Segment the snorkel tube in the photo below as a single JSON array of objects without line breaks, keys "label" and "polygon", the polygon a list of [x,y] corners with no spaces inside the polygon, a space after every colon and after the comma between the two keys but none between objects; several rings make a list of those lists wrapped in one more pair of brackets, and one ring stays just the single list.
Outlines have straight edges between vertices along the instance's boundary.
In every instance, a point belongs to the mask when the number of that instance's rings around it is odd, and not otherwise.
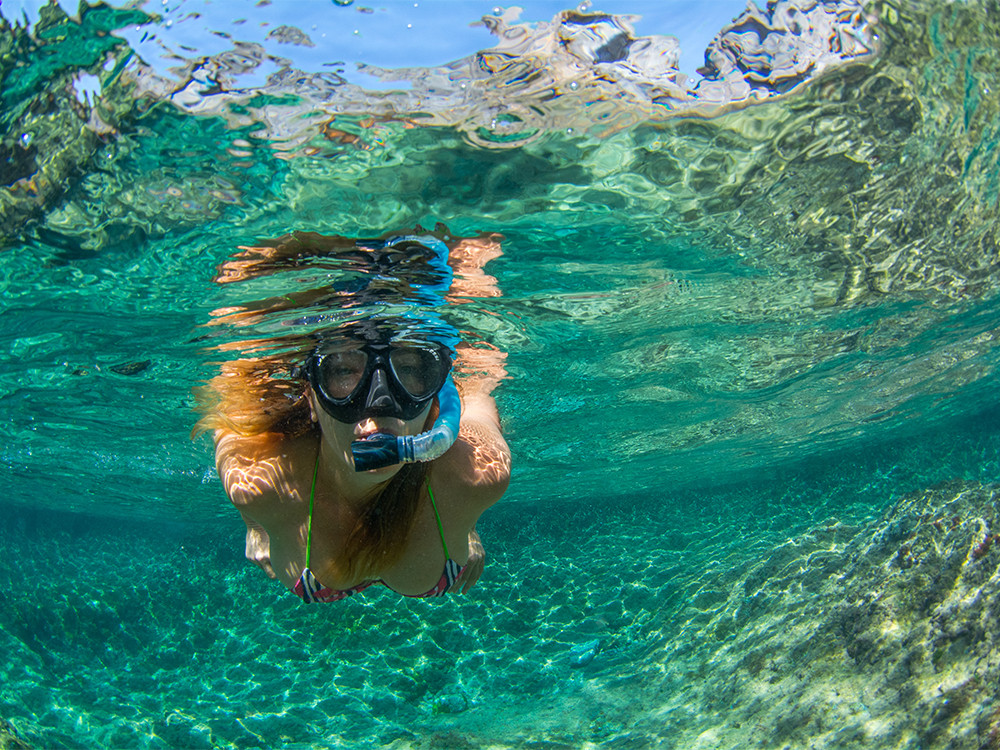
[{"label": "snorkel tube", "polygon": [[439,414],[432,429],[420,434],[411,436],[396,436],[378,432],[365,439],[352,442],[351,447],[356,472],[366,471],[404,463],[424,462],[433,460],[444,454],[454,443],[458,434],[462,401],[450,374],[438,394]]}]

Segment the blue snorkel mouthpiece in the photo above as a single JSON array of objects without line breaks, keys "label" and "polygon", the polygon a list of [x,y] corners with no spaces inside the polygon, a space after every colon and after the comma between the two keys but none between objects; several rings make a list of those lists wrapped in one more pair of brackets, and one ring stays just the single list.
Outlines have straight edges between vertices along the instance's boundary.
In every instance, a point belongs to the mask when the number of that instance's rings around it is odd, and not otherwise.
[{"label": "blue snorkel mouthpiece", "polygon": [[363,440],[352,442],[351,447],[355,471],[366,471],[402,463],[424,462],[433,460],[444,454],[454,443],[458,434],[461,410],[461,400],[450,374],[438,394],[439,414],[433,427],[426,432],[413,436],[399,436],[377,433]]}]

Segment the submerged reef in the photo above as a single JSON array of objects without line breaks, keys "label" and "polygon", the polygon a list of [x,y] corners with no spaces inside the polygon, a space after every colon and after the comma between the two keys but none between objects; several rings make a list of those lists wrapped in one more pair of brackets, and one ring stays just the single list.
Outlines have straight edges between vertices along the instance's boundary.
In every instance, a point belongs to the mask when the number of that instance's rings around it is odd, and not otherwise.
[{"label": "submerged reef", "polygon": [[687,602],[662,621],[662,642],[645,652],[632,675],[604,671],[594,677],[590,693],[597,703],[588,726],[551,726],[544,732],[519,731],[516,741],[445,732],[419,742],[401,740],[390,746],[397,750],[448,746],[506,748],[577,747],[585,739],[596,748],[666,748],[680,750],[713,750],[758,747],[811,748],[966,748],[979,750],[1000,747],[1000,626],[1000,486],[954,482],[904,496],[878,520],[857,527],[829,519],[743,567],[722,569],[692,581],[682,595]]},{"label": "submerged reef", "polygon": [[802,747],[1000,748],[1000,547],[992,544],[1000,527],[1000,486],[955,482],[905,496],[876,522],[857,528],[830,520],[789,541],[745,570],[728,570],[706,579],[688,605],[663,624],[666,631],[676,630],[650,658],[665,671],[659,706],[638,722],[632,736],[658,737],[657,746],[683,748]]},{"label": "submerged reef", "polygon": [[5,719],[0,718],[0,750],[31,750],[30,746],[22,741],[12,726]]}]

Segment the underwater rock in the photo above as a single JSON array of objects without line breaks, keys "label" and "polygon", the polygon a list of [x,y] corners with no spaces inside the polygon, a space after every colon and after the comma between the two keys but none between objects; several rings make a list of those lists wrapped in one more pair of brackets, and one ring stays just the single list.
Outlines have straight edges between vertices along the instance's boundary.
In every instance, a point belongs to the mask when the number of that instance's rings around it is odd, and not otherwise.
[{"label": "underwater rock", "polygon": [[[78,175],[85,171],[106,137],[118,131],[119,121],[134,109],[136,101],[119,83],[120,72],[132,53],[123,41],[107,33],[107,29],[148,18],[144,13],[81,5],[80,18],[72,21],[56,2],[41,6],[38,20],[31,32],[0,19],[0,70],[6,127],[0,134],[0,155],[4,164],[0,172],[0,248],[17,238],[26,222],[38,218],[66,193]],[[45,77],[39,77],[26,62],[37,57],[44,58]],[[101,93],[91,100],[89,83],[97,82]]]},{"label": "underwater rock", "polygon": [[[890,748],[909,746],[925,748],[996,747],[1000,741],[1000,588],[1000,546],[988,542],[1000,527],[1000,485],[954,482],[902,497],[881,519],[860,530],[829,521],[789,541],[739,574],[719,573],[715,584],[708,575],[700,585],[721,591],[725,602],[707,618],[690,603],[663,625],[666,636],[659,653],[650,658],[663,685],[684,685],[683,690],[669,690],[653,716],[674,716],[671,746],[689,748],[731,748],[755,746],[765,736],[773,746]],[[641,727],[656,736],[665,729],[656,719],[642,720]]]},{"label": "underwater rock", "polygon": [[468,699],[463,693],[455,691],[449,691],[439,695],[433,700],[433,713],[456,714],[466,711],[469,707],[469,703]]},{"label": "underwater rock", "polygon": [[[906,12],[913,15],[904,25],[894,12],[883,13],[878,29],[882,39],[878,58],[856,66],[842,67],[796,95],[716,118],[710,128],[733,134],[755,133],[754,141],[761,146],[751,161],[728,168],[734,188],[692,209],[710,231],[713,220],[727,229],[715,239],[733,249],[781,247],[785,264],[788,251],[800,256],[795,261],[818,269],[813,305],[817,307],[866,303],[871,299],[906,290],[952,298],[975,296],[995,287],[1000,260],[995,191],[998,157],[990,148],[1000,101],[994,94],[1000,73],[996,54],[978,60],[975,68],[958,63],[958,50],[1000,33],[997,16],[974,4],[944,6],[933,3],[910,3]],[[740,220],[722,222],[722,207]],[[944,7],[955,9],[954,16],[934,11]],[[711,184],[725,184],[721,174]]]},{"label": "underwater rock", "polygon": [[139,374],[148,369],[152,364],[151,360],[138,361],[122,363],[109,367],[111,371],[121,375],[131,376]]},{"label": "underwater rock", "polygon": [[20,738],[12,725],[4,719],[0,719],[0,750],[31,750],[31,747]]},{"label": "underwater rock", "polygon": [[600,644],[600,640],[595,640],[576,646],[570,649],[569,661],[572,668],[580,668],[589,664],[594,660],[599,650]]}]

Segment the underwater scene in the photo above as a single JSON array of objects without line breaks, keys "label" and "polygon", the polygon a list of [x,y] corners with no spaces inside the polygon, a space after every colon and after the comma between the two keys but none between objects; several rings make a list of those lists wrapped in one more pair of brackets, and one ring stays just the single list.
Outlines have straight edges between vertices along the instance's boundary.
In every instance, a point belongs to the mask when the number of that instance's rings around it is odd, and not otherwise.
[{"label": "underwater scene", "polygon": [[[0,8],[0,421],[0,748],[364,748],[421,749],[1000,748],[1000,4],[992,0],[852,0],[524,2],[518,8],[473,0],[157,1],[105,4],[4,0]],[[363,324],[374,309],[435,321],[469,354],[455,365],[457,381],[489,371],[512,464],[509,490],[477,523],[487,556],[483,577],[467,594],[416,600],[377,586],[333,604],[308,606],[244,558],[245,525],[225,495],[208,435],[192,438],[200,385],[250,361],[293,397],[301,343],[333,321]],[[433,237],[447,257],[358,250],[362,238]]]}]

